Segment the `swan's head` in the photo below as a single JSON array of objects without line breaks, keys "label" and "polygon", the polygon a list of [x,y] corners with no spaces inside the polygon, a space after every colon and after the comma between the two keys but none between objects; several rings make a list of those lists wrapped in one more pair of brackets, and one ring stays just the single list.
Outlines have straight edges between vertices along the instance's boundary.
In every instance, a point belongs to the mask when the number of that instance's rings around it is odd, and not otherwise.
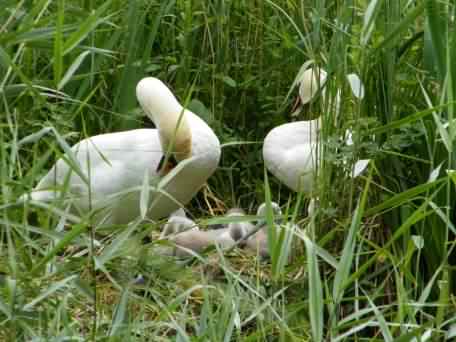
[{"label": "swan's head", "polygon": [[154,122],[159,132],[161,146],[164,153],[171,152],[175,154],[175,159],[179,161],[191,157],[192,136],[185,109],[179,103],[171,91],[161,80],[151,77],[146,77],[139,82],[136,88],[137,98],[141,106],[150,119]]},{"label": "swan's head", "polygon": [[316,67],[310,68],[304,71],[298,82],[299,84],[299,97],[302,104],[306,104],[311,101],[319,90],[324,87],[327,77],[327,73],[323,69]]}]

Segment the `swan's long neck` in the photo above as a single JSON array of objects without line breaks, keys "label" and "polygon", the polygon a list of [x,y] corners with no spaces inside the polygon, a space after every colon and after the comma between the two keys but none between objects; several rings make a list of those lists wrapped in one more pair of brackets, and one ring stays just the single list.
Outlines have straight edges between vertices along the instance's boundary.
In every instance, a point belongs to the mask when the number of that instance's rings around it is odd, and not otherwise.
[{"label": "swan's long neck", "polygon": [[156,119],[155,122],[158,128],[160,141],[163,152],[172,152],[175,154],[175,158],[179,161],[190,157],[192,152],[192,137],[190,127],[188,123],[187,116],[182,106],[180,112],[171,112]]},{"label": "swan's long neck", "polygon": [[159,132],[160,141],[163,152],[174,152],[177,160],[182,160],[191,156],[192,137],[187,115],[185,110],[179,103],[168,87],[156,78],[149,77],[141,80],[138,84],[136,89],[138,100],[146,113],[155,124]]}]

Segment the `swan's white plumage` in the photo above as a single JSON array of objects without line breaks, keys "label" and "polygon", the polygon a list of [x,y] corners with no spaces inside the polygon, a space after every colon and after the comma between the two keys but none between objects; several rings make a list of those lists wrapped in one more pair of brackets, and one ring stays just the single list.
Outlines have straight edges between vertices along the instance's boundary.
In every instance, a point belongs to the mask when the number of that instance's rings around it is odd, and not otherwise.
[{"label": "swan's white plumage", "polygon": [[[276,127],[269,132],[264,140],[263,149],[263,156],[266,167],[270,172],[288,187],[297,192],[312,193],[318,164],[319,142],[319,134],[321,127],[321,117],[313,120],[292,122]],[[312,67],[303,72],[297,82],[299,86],[299,95],[301,103],[305,104],[312,101],[321,88],[323,97],[326,96],[325,85],[327,78],[327,74],[322,68]],[[364,87],[359,77],[355,74],[348,74],[347,79],[354,96],[360,100],[364,97]],[[340,90],[337,90],[335,98],[327,101],[329,109],[337,116],[340,110]],[[354,165],[350,176],[356,177],[367,167],[368,160],[361,160]],[[348,145],[351,139],[346,141]]]},{"label": "swan's white plumage", "polygon": [[[263,149],[263,158],[267,169],[276,177],[288,187],[297,192],[302,191],[308,193],[312,192],[318,158],[318,136],[321,124],[321,119],[319,118],[314,120],[302,121],[284,124],[274,128],[269,132],[264,140]],[[302,103],[305,104],[311,101],[320,89],[325,85],[327,77],[327,73],[322,69],[314,67],[304,71],[297,83],[299,86],[299,96]]]},{"label": "swan's white plumage", "polygon": [[[69,174],[68,186],[65,193],[66,200],[71,200],[74,206],[84,213],[94,210],[100,211],[96,217],[99,222],[102,217],[107,217],[103,224],[116,224],[127,223],[140,216],[140,194],[146,173],[152,185],[158,183],[157,167],[164,153],[169,150],[170,144],[177,160],[188,159],[182,168],[177,167],[177,172],[163,187],[160,193],[151,190],[149,198],[152,205],[147,213],[148,218],[155,219],[165,217],[190,201],[216,169],[220,158],[220,142],[212,130],[205,122],[192,112],[183,108],[168,88],[159,79],[148,77],[139,82],[137,88],[137,97],[146,114],[153,120],[158,129],[142,129],[98,135],[83,140],[71,148],[85,177],[90,180],[90,187],[68,164],[63,158],[59,159],[49,172],[41,180],[29,196],[32,200],[49,201],[61,196],[60,191]],[[179,127],[176,131],[176,125],[179,121]]]},{"label": "swan's white plumage", "polygon": [[268,170],[288,187],[296,192],[303,191],[307,193],[312,191],[314,175],[317,162],[318,140],[318,134],[320,127],[320,119],[303,121],[284,124],[275,128],[270,131],[264,140],[263,149],[263,159]]}]

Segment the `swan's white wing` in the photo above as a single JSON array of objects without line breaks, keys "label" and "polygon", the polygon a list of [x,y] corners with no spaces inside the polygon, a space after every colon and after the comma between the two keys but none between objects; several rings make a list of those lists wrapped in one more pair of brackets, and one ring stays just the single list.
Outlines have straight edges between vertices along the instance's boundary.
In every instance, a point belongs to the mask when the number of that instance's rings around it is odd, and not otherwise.
[{"label": "swan's white wing", "polygon": [[[149,170],[149,180],[157,179],[156,169],[162,154],[157,132],[155,129],[141,129],[129,131],[99,135],[83,140],[71,148],[78,159],[83,173],[89,180],[89,185],[81,179],[67,162],[64,157],[58,160],[54,166],[40,182],[33,191],[55,187],[62,187],[67,183],[66,194],[78,209],[84,212],[94,209],[108,207],[115,215],[111,222],[127,222],[138,214],[139,206],[137,199],[145,170]],[[59,192],[48,191],[49,198],[36,198],[40,200],[52,200],[55,195],[60,196]],[[133,194],[125,195],[128,189],[137,187]],[[35,194],[44,194],[39,191]],[[31,197],[35,199],[33,192]]]},{"label": "swan's white wing", "polygon": [[361,80],[357,74],[351,73],[353,74],[349,74],[346,76],[353,94],[357,99],[362,100],[364,97],[364,86]]}]

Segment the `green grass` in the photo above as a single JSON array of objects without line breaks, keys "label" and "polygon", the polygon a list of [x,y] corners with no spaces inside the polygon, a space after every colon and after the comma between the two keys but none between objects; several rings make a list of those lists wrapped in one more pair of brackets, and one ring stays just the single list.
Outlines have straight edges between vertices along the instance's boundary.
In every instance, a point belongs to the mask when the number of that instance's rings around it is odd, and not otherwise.
[{"label": "green grass", "polygon": [[[429,335],[438,341],[455,326],[455,174],[447,171],[455,169],[455,100],[456,96],[454,3],[434,0],[255,1],[81,1],[4,1],[0,14],[0,340],[71,340],[228,341],[361,341],[368,340],[405,341]],[[55,215],[66,211],[65,203],[49,206],[14,205],[20,195],[31,188],[68,146],[94,134],[151,126],[138,106],[134,91],[137,81],[148,74],[165,80],[182,102],[191,94],[189,106],[212,127],[224,145],[219,168],[188,208],[202,225],[236,204],[252,212],[266,199],[280,202],[291,222],[299,225],[291,244],[284,235],[275,237],[271,263],[263,263],[239,250],[225,256],[214,250],[191,262],[179,263],[155,255],[156,240],[144,244],[143,237],[157,234],[161,224],[138,223],[101,230],[85,221],[73,225]],[[321,163],[316,194],[320,198],[317,214],[309,218],[305,207],[308,199],[290,192],[270,174],[266,178],[261,154],[262,140],[273,127],[289,121],[313,118],[323,115]],[[310,59],[329,73],[328,100],[317,99],[292,119],[291,112],[297,90],[291,87],[302,65]],[[355,72],[363,79],[366,94],[362,102],[352,97],[345,75]],[[356,180],[347,179],[347,164],[361,158],[372,158],[369,170]],[[336,118],[329,109],[338,89],[342,90],[341,110]],[[354,145],[346,146],[340,138],[348,127],[353,130]],[[138,272],[147,277],[142,287],[130,282]]]}]

